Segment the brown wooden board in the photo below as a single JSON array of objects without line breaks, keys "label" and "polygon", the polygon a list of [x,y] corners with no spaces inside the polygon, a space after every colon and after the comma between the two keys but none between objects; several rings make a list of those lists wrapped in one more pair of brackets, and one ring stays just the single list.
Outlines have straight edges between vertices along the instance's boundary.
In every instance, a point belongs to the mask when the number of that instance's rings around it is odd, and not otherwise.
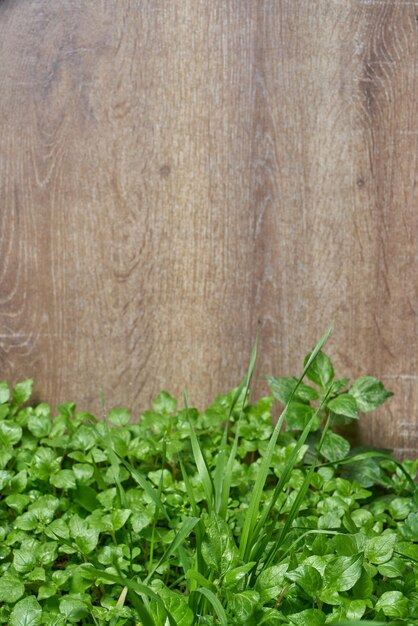
[{"label": "brown wooden board", "polygon": [[342,375],[376,374],[397,394],[376,417],[365,417],[361,431],[363,441],[395,448],[399,455],[412,456],[418,452],[417,294],[418,2],[405,0],[59,0],[2,1],[0,8],[0,376],[14,382],[25,376],[35,377],[37,397],[53,403],[70,399],[99,414],[101,389],[109,405],[124,404],[139,412],[162,387],[178,395],[186,388],[191,402],[200,407],[241,380],[255,335],[260,332],[260,352],[254,394],[267,392],[263,374],[297,374],[304,355],[333,319],[335,327],[328,349]]}]

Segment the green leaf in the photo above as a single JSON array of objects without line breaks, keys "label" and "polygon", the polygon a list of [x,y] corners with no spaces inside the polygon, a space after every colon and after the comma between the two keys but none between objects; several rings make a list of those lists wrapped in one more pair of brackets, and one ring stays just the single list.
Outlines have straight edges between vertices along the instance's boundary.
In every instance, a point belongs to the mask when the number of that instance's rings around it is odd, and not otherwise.
[{"label": "green leaf", "polygon": [[362,571],[362,555],[358,555],[356,556],[345,556],[337,557],[329,563],[325,569],[324,576],[324,588],[328,591],[346,591],[352,588],[360,578]]},{"label": "green leaf", "polygon": [[288,616],[290,623],[295,626],[323,626],[325,623],[326,615],[321,610],[317,609],[307,609],[298,613]]},{"label": "green leaf", "polygon": [[268,375],[266,378],[275,398],[285,405],[289,401],[293,393],[293,398],[297,401],[304,403],[308,403],[319,398],[318,392],[313,388],[303,383],[302,383],[296,388],[298,381],[297,377],[283,377],[275,378]]},{"label": "green leaf", "polygon": [[75,537],[75,543],[80,549],[83,554],[88,554],[92,552],[96,547],[98,543],[99,535],[98,531],[95,529],[86,529],[81,532]]},{"label": "green leaf", "polygon": [[320,573],[313,567],[309,565],[302,565],[295,570],[286,574],[286,577],[295,582],[309,595],[313,597],[317,596],[322,586],[322,579]]},{"label": "green leaf", "polygon": [[52,563],[57,559],[57,553],[58,543],[53,541],[51,542],[44,542],[39,545],[36,552],[37,559],[37,563],[43,565],[48,565]]},{"label": "green leaf", "polygon": [[402,576],[405,574],[406,566],[406,562],[402,559],[395,556],[385,563],[379,566],[378,569],[379,574],[387,578],[397,578]]},{"label": "green leaf", "polygon": [[117,407],[112,409],[109,413],[108,417],[110,422],[118,426],[123,426],[129,423],[132,417],[131,412],[127,408],[121,407]]},{"label": "green leaf", "polygon": [[119,509],[112,512],[111,517],[112,526],[114,531],[117,531],[121,529],[129,518],[132,513],[132,511],[128,509]]},{"label": "green leaf", "polygon": [[389,591],[382,594],[375,605],[375,610],[380,610],[388,617],[403,618],[407,616],[408,612],[408,599],[399,591]]},{"label": "green leaf", "polygon": [[56,584],[51,581],[49,581],[44,584],[41,585],[38,590],[38,594],[37,599],[40,600],[46,599],[54,596],[57,592],[58,588]]},{"label": "green leaf", "polygon": [[410,513],[407,518],[404,525],[401,529],[401,532],[404,537],[412,541],[418,542],[418,512]]},{"label": "green leaf", "polygon": [[76,484],[76,479],[73,470],[65,469],[60,471],[50,476],[50,483],[54,486],[63,489],[75,489],[77,485]]},{"label": "green leaf", "polygon": [[389,511],[393,518],[397,520],[405,519],[408,515],[416,510],[416,506],[411,498],[402,497],[398,497],[393,499],[389,505]]},{"label": "green leaf", "polygon": [[10,617],[9,626],[40,626],[42,622],[42,609],[35,596],[27,596],[21,600],[15,605]]},{"label": "green leaf", "polygon": [[87,617],[89,612],[89,607],[87,603],[83,601],[78,598],[71,595],[66,596],[62,597],[59,603],[59,609],[61,614],[63,614],[66,619],[71,622],[78,622],[83,619]]},{"label": "green leaf", "polygon": [[[299,402],[291,401],[288,406],[286,414],[286,419],[287,425],[290,430],[303,430],[315,414],[315,409],[305,404]],[[320,424],[320,417],[318,416],[316,422],[313,424],[312,431],[318,428]]]},{"label": "green leaf", "polygon": [[385,534],[369,539],[365,548],[365,556],[371,563],[380,565],[390,560],[393,554],[394,547],[396,543],[396,534],[392,533],[385,533]]},{"label": "green leaf", "polygon": [[202,546],[202,555],[207,565],[221,575],[223,575],[229,570],[235,567],[238,561],[238,551],[229,528],[225,521],[213,512],[207,518],[205,527],[206,531]]},{"label": "green leaf", "polygon": [[[334,370],[331,362],[328,356],[323,351],[319,351],[314,362],[309,367],[305,375],[313,382],[323,388],[327,387],[331,382],[334,377]],[[304,364],[305,366],[308,362],[312,353],[310,353],[305,357]]]},{"label": "green leaf", "polygon": [[234,588],[238,586],[241,582],[245,580],[247,574],[256,564],[255,562],[251,562],[244,565],[236,567],[228,571],[225,575],[223,581],[223,586],[227,588]]},{"label": "green leaf", "polygon": [[226,614],[223,608],[221,603],[214,593],[208,589],[203,587],[199,587],[195,593],[199,593],[205,596],[209,601],[211,603],[216,614],[219,619],[221,626],[229,626]]},{"label": "green leaf", "polygon": [[258,591],[260,595],[260,600],[263,602],[267,602],[278,598],[285,585],[285,575],[288,569],[288,564],[272,565],[264,569],[258,577],[255,586],[256,591]]},{"label": "green leaf", "polygon": [[164,414],[171,414],[175,412],[177,408],[177,400],[171,396],[167,391],[161,391],[153,403],[153,407],[154,411]]},{"label": "green leaf", "polygon": [[35,437],[39,438],[43,438],[48,436],[51,431],[52,424],[50,419],[48,416],[34,413],[29,417],[28,421],[27,426],[29,430]]},{"label": "green leaf", "polygon": [[348,393],[356,399],[358,408],[361,412],[370,412],[385,402],[387,398],[393,395],[393,393],[386,390],[383,384],[376,378],[369,376],[365,376],[355,380]]},{"label": "green leaf", "polygon": [[14,552],[13,565],[16,571],[20,573],[28,573],[34,566],[36,562],[36,542],[33,538],[23,543],[22,544],[20,549],[15,549]]},{"label": "green leaf", "polygon": [[176,622],[177,626],[191,626],[194,620],[194,616],[193,612],[188,605],[184,596],[165,587],[158,590],[158,594],[162,599],[167,610],[169,611]]},{"label": "green leaf", "polygon": [[24,593],[25,587],[21,580],[11,574],[5,573],[0,579],[0,602],[15,603]]},{"label": "green leaf", "polygon": [[6,381],[1,381],[0,384],[0,404],[4,404],[8,402],[10,397],[10,392],[8,384]]},{"label": "green leaf", "polygon": [[13,404],[18,405],[22,404],[27,401],[30,397],[32,392],[33,384],[33,379],[27,379],[21,382],[20,382],[14,387],[13,392]]},{"label": "green leaf", "polygon": [[355,398],[351,395],[347,393],[338,396],[327,403],[327,408],[336,414],[348,417],[354,419],[359,419],[358,413],[358,409],[357,404]]},{"label": "green leaf", "polygon": [[251,616],[259,600],[259,594],[253,590],[248,590],[238,593],[232,593],[229,598],[228,609],[235,617],[234,623],[238,619],[240,623],[246,622]]},{"label": "green leaf", "polygon": [[22,435],[22,429],[19,425],[12,422],[6,422],[0,421],[0,444],[5,447],[12,446],[16,445],[21,439]]},{"label": "green leaf", "polygon": [[69,529],[67,523],[61,518],[60,518],[53,521],[49,524],[45,530],[45,534],[50,538],[55,539],[69,539],[70,534],[69,533]]},{"label": "green leaf", "polygon": [[20,514],[30,502],[30,497],[26,495],[22,494],[12,494],[7,497],[5,501],[8,507],[14,510]]},{"label": "green leaf", "polygon": [[343,437],[331,431],[328,431],[325,436],[321,449],[321,455],[328,460],[332,462],[336,462],[346,457],[350,450],[350,445],[348,441]]},{"label": "green leaf", "polygon": [[85,463],[75,463],[72,467],[76,481],[82,484],[88,483],[94,474],[94,469],[92,465]]}]

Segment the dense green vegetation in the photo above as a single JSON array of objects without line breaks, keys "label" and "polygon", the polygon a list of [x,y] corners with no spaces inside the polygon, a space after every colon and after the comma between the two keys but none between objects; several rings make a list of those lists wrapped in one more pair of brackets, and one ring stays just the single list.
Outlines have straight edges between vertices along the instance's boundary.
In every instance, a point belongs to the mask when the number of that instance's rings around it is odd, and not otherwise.
[{"label": "dense green vegetation", "polygon": [[86,412],[77,412],[74,403],[60,404],[54,417],[47,403],[28,407],[33,381],[25,380],[10,390],[6,383],[0,383],[0,623],[21,626],[80,624],[97,625],[191,626],[195,624],[322,626],[326,624],[400,624],[410,626],[418,624],[418,496],[415,481],[418,461],[397,462],[382,451],[354,450],[342,435],[344,425],[381,405],[391,395],[376,378],[336,379],[331,362],[322,350],[325,336],[306,359],[302,378],[268,378],[272,395],[250,404],[249,388],[255,357],[254,349],[248,374],[239,387],[220,397],[202,413],[188,406],[185,396],[182,409],[166,391],[161,393],[136,424],[126,408],[114,408],[100,422]]}]

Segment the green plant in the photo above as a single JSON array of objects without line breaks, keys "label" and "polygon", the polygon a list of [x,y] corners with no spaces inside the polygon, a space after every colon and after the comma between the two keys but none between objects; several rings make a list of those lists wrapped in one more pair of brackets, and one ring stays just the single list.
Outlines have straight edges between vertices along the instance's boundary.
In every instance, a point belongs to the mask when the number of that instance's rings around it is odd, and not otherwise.
[{"label": "green plant", "polygon": [[[257,351],[254,347],[247,375],[239,387],[220,397],[203,413],[188,407],[186,395],[182,410],[167,392],[160,393],[152,407],[134,424],[127,408],[114,408],[100,422],[86,412],[77,412],[74,403],[60,404],[53,418],[49,405],[25,406],[31,395],[32,380],[20,382],[10,393],[7,383],[0,383],[0,623],[15,626],[46,624],[191,626],[199,624],[321,626],[325,624],[399,624],[410,626],[418,622],[418,493],[414,481],[418,468],[418,461],[397,462],[384,451],[352,449],[341,433],[347,423],[382,404],[391,395],[376,378],[335,379],[332,363],[322,350],[328,332],[306,357],[301,378],[267,378],[273,395],[250,404],[249,389]],[[284,407],[276,421],[275,400]]]}]

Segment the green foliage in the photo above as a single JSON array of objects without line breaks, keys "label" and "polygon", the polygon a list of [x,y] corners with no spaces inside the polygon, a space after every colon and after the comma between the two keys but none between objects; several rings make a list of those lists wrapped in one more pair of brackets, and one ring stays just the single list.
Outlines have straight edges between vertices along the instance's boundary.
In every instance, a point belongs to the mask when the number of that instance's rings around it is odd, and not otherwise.
[{"label": "green foliage", "polygon": [[[388,624],[412,626],[418,619],[418,497],[415,483],[418,461],[397,462],[384,452],[352,448],[344,435],[344,425],[382,404],[391,395],[376,378],[336,379],[332,362],[323,351],[328,332],[305,358],[302,375],[267,379],[273,395],[249,404],[249,389],[257,353],[254,347],[247,375],[238,388],[218,397],[202,414],[184,402],[184,409],[165,391],[136,422],[125,407],[113,408],[101,423],[71,403],[59,405],[54,417],[48,405],[27,406],[33,381],[24,381],[11,390],[6,382],[0,383],[0,623],[16,626],[83,624],[98,625],[189,626],[215,624],[226,626],[304,626]],[[284,407],[278,412],[274,399]]]}]

